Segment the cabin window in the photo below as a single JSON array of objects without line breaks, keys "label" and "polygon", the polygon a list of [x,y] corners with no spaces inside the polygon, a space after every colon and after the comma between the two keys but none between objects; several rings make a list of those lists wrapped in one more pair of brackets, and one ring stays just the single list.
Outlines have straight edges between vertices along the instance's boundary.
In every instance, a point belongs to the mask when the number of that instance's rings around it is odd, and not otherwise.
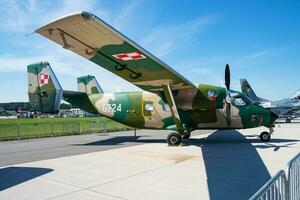
[{"label": "cabin window", "polygon": [[234,98],[234,100],[233,104],[236,106],[243,106],[247,104],[241,99],[243,98]]},{"label": "cabin window", "polygon": [[163,110],[167,112],[171,111],[170,110],[169,104],[165,103],[163,105]]},{"label": "cabin window", "polygon": [[148,111],[149,112],[154,110],[154,107],[152,102],[149,102],[145,103],[145,107],[144,105],[145,111]]}]

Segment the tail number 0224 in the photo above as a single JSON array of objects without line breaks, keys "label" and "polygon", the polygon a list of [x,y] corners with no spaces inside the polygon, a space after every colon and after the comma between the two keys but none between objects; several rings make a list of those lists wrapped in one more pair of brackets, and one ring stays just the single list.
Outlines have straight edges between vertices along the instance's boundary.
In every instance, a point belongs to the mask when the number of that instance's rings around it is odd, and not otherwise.
[{"label": "tail number 0224", "polygon": [[104,104],[103,107],[103,111],[106,112],[115,112],[119,111],[120,112],[122,111],[121,104]]}]

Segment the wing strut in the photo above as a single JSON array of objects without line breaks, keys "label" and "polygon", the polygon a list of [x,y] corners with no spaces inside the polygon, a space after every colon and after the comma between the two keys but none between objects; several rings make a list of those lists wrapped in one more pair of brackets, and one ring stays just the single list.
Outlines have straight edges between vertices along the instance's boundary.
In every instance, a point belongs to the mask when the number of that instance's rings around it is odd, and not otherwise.
[{"label": "wing strut", "polygon": [[177,131],[181,134],[185,133],[184,132],[184,128],[183,128],[181,120],[179,115],[178,112],[173,96],[171,89],[169,84],[165,85],[162,86],[162,87],[168,103],[169,104],[173,119],[174,119],[176,125]]}]

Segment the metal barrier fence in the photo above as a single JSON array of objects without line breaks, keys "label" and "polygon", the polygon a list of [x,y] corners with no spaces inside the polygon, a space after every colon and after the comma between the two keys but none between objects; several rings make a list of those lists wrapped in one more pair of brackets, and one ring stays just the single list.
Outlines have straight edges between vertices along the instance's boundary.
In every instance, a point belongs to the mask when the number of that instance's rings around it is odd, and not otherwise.
[{"label": "metal barrier fence", "polygon": [[289,161],[287,165],[286,172],[283,170],[281,170],[274,176],[255,193],[250,199],[251,200],[300,200],[300,153],[294,157],[294,158]]},{"label": "metal barrier fence", "polygon": [[289,181],[289,200],[299,200],[300,198],[300,153],[297,155],[292,159],[288,162],[287,169],[286,168],[288,183]]},{"label": "metal barrier fence", "polygon": [[93,121],[69,122],[60,122],[38,123],[31,123],[9,124],[0,124],[0,140],[7,140],[20,139],[31,138],[55,136],[68,135],[91,133],[106,132],[106,122],[103,120],[95,120]]},{"label": "metal barrier fence", "polygon": [[288,184],[285,173],[283,170],[281,170],[273,177],[250,198],[250,200],[286,200],[287,198],[288,188]]}]

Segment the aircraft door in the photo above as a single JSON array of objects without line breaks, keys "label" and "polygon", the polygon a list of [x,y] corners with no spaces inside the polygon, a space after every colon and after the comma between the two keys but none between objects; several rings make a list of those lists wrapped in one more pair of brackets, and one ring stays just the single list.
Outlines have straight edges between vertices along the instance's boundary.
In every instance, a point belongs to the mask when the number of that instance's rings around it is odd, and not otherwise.
[{"label": "aircraft door", "polygon": [[160,107],[158,106],[157,99],[151,95],[144,95],[143,98],[142,109],[142,113],[145,123],[145,127],[148,128],[162,128],[164,124],[161,118],[160,113]]}]

